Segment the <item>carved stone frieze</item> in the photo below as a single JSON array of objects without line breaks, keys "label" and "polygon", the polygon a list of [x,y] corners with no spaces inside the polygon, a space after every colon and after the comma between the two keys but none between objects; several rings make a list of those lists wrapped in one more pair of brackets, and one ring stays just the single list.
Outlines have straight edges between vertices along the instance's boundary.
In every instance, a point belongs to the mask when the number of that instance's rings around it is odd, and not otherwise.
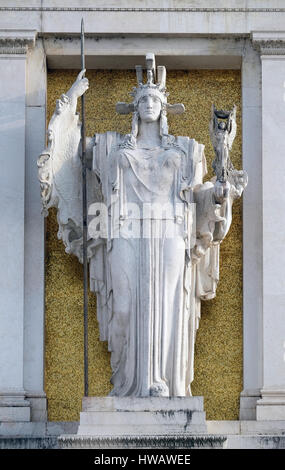
[{"label": "carved stone frieze", "polygon": [[281,13],[285,12],[285,8],[280,7],[275,8],[269,7],[199,7],[83,7],[41,6],[6,6],[0,7],[0,11],[13,11],[17,12],[22,11],[50,12],[125,12],[168,12],[195,13]]},{"label": "carved stone frieze", "polygon": [[34,30],[0,30],[0,54],[26,54],[28,48],[34,47],[37,32]]},{"label": "carved stone frieze", "polygon": [[252,32],[251,36],[253,47],[262,55],[285,55],[285,32]]}]

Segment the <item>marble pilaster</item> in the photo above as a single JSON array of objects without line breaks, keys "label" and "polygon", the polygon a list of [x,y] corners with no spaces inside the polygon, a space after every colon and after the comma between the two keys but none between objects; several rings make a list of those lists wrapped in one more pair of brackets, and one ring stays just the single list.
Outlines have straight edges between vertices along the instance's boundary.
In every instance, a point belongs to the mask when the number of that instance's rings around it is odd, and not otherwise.
[{"label": "marble pilaster", "polygon": [[262,301],[263,305],[262,334],[263,351],[261,400],[257,401],[257,420],[285,420],[285,325],[284,318],[285,296],[285,253],[284,249],[285,231],[285,220],[283,216],[285,203],[285,195],[284,191],[285,181],[284,161],[285,147],[284,135],[285,117],[285,32],[253,32],[252,36],[253,44],[260,50],[262,73],[262,183],[263,191],[262,195],[263,207],[262,213],[263,223],[263,290]]},{"label": "marble pilaster", "polygon": [[0,30],[0,80],[1,84],[0,95],[1,136],[0,147],[1,170],[0,179],[1,228],[0,267],[0,294],[1,298],[0,325],[1,336],[0,347],[1,366],[0,371],[0,421],[30,421],[30,404],[26,397],[24,387],[24,265],[25,187],[26,99],[26,55],[29,47],[34,45],[35,39],[35,31],[10,31]]},{"label": "marble pilaster", "polygon": [[44,261],[44,234],[45,230],[44,219],[41,213],[41,205],[37,175],[36,158],[41,149],[45,144],[46,98],[46,59],[42,41],[38,39],[34,48],[29,50],[27,56],[26,118],[25,180],[25,245],[24,249],[25,271],[24,302],[25,319],[24,342],[24,387],[26,391],[26,395],[31,404],[31,421],[45,421],[47,417],[46,408],[46,396],[44,390]]},{"label": "marble pilaster", "polygon": [[262,384],[262,296],[262,169],[260,164],[261,146],[261,71],[260,58],[258,52],[254,50],[250,41],[246,39],[242,60],[242,143],[243,167],[247,170],[250,182],[243,196],[243,390],[240,397],[240,420],[256,420],[256,403],[260,396],[260,389]]}]

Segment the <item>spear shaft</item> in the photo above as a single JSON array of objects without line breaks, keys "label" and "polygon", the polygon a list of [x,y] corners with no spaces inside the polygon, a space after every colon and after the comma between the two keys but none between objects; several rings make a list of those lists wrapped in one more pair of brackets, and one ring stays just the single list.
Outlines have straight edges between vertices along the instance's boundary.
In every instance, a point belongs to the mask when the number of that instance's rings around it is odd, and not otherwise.
[{"label": "spear shaft", "polygon": [[[83,283],[84,297],[83,301],[84,307],[84,396],[88,396],[88,271],[87,248],[87,192],[86,169],[86,140],[85,117],[85,96],[84,93],[81,97],[81,134],[82,156],[82,182],[83,226],[83,266],[84,278]],[[85,69],[84,39],[84,22],[82,17],[81,26],[81,70]]]}]

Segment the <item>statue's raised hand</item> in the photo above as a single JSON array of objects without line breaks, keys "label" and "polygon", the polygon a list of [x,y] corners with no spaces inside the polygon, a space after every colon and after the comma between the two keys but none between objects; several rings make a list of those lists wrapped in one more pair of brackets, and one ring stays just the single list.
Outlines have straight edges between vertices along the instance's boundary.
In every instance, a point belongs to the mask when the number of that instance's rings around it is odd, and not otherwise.
[{"label": "statue's raised hand", "polygon": [[84,76],[86,69],[83,69],[78,75],[76,81],[75,81],[67,94],[72,99],[77,99],[84,94],[89,87],[89,83],[88,79]]}]

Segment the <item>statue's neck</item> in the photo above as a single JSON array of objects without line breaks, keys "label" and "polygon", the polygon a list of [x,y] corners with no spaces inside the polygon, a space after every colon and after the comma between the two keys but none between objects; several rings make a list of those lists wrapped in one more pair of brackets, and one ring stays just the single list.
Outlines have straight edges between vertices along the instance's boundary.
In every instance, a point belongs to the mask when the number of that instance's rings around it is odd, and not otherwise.
[{"label": "statue's neck", "polygon": [[139,125],[139,130],[137,138],[137,147],[140,148],[151,148],[159,146],[161,146],[160,128],[160,124],[159,121],[152,122],[148,123],[143,121],[141,121]]}]

